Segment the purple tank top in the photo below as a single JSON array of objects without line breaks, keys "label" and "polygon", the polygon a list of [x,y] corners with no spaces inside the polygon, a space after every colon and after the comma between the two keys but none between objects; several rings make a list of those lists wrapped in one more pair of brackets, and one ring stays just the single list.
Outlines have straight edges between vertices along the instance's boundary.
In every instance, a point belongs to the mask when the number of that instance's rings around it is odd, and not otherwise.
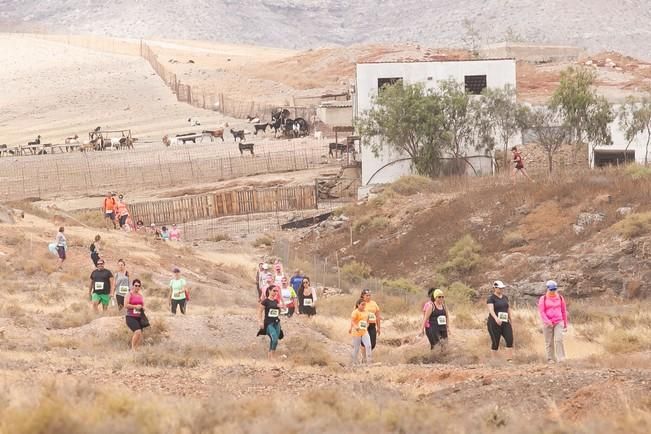
[{"label": "purple tank top", "polygon": [[[130,297],[129,304],[133,305],[137,305],[139,304],[144,306],[144,299],[142,295],[143,294],[139,294],[131,293]],[[136,310],[129,308],[131,309],[127,309],[127,316],[138,317],[140,316],[141,312],[140,310]]]}]

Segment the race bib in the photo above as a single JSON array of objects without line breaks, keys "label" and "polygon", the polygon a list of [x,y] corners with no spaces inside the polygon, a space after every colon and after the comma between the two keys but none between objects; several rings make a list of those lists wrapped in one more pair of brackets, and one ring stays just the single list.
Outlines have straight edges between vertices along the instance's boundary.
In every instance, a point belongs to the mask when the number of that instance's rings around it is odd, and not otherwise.
[{"label": "race bib", "polygon": [[280,313],[283,315],[287,315],[289,311],[289,309],[285,307],[286,308],[281,308]]},{"label": "race bib", "polygon": [[376,322],[376,315],[374,313],[370,313],[369,312],[368,317],[369,322],[373,323]]},{"label": "race bib", "polygon": [[362,321],[359,322],[358,327],[359,330],[366,330],[368,326],[368,324],[367,322],[362,320]]},{"label": "race bib", "polygon": [[269,309],[268,316],[270,318],[278,318],[280,312],[279,309]]},{"label": "race bib", "polygon": [[129,290],[129,287],[124,285],[120,286],[119,285],[118,292],[119,294],[124,295],[128,294]]},{"label": "race bib", "polygon": [[174,298],[180,298],[182,294],[183,294],[185,293],[181,291],[179,292],[174,292],[173,297]]},{"label": "race bib", "polygon": [[313,300],[311,299],[304,299],[303,304],[305,306],[313,306]]},{"label": "race bib", "polygon": [[133,314],[138,315],[140,314],[140,310],[135,308],[133,310],[132,308]]},{"label": "race bib", "polygon": [[447,323],[447,319],[445,315],[441,315],[437,317],[437,324],[440,325],[446,325]]},{"label": "race bib", "polygon": [[503,322],[508,322],[508,312],[499,312],[498,315],[498,319],[499,319]]},{"label": "race bib", "polygon": [[104,282],[96,282],[95,281],[94,286],[95,291],[100,291],[104,289]]}]

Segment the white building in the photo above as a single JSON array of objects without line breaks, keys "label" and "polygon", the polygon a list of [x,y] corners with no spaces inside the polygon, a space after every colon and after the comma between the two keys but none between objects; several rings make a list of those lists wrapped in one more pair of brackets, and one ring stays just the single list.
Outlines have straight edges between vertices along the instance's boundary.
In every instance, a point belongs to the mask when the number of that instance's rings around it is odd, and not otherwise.
[{"label": "white building", "polygon": [[[599,146],[590,152],[590,167],[596,167],[634,161],[644,165],[646,149],[646,134],[640,134],[629,144],[625,137],[625,133],[619,126],[619,117],[617,117],[614,122],[610,124],[611,135],[613,144],[608,146]],[[613,109],[615,113],[619,112],[621,105],[614,105]],[[647,160],[651,161],[651,154]]]},{"label": "white building", "polygon": [[[516,86],[516,65],[514,59],[480,59],[482,60],[403,62],[359,63],[356,69],[356,86],[354,112],[355,117],[372,108],[372,101],[381,86],[400,80],[409,84],[424,83],[427,88],[435,88],[440,81],[451,79],[464,83],[469,92],[479,94],[485,87],[502,88],[507,85]],[[362,150],[362,186],[392,182],[401,176],[411,174],[411,164],[406,155],[400,154],[386,147],[379,156],[375,157],[368,147],[364,146]]]}]

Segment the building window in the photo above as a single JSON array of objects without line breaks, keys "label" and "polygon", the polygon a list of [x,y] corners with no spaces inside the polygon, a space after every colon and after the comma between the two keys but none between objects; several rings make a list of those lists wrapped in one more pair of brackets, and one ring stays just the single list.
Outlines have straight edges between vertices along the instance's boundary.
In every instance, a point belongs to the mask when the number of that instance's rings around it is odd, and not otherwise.
[{"label": "building window", "polygon": [[487,82],[486,75],[470,75],[464,76],[465,88],[467,93],[475,95],[480,95],[487,86]]},{"label": "building window", "polygon": [[378,78],[377,81],[378,86],[378,90],[381,91],[384,86],[391,85],[402,81],[402,77],[394,77],[390,78]]}]

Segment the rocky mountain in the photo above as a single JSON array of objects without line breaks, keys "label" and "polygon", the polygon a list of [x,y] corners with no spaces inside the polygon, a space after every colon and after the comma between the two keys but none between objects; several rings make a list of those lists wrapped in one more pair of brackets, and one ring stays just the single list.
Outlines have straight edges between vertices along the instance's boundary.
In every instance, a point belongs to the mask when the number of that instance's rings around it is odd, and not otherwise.
[{"label": "rocky mountain", "polygon": [[354,2],[341,0],[63,0],[0,0],[0,28],[7,30],[42,30],[67,33],[89,32],[114,36],[180,39],[202,39],[296,48],[376,42],[417,42],[432,46],[454,46],[469,45],[471,38],[480,43],[516,40],[557,44],[577,44],[593,51],[614,50],[643,58],[651,58],[651,48],[644,42],[651,34],[651,12],[645,0],[622,0],[615,2],[607,0],[420,0],[358,0]]}]

